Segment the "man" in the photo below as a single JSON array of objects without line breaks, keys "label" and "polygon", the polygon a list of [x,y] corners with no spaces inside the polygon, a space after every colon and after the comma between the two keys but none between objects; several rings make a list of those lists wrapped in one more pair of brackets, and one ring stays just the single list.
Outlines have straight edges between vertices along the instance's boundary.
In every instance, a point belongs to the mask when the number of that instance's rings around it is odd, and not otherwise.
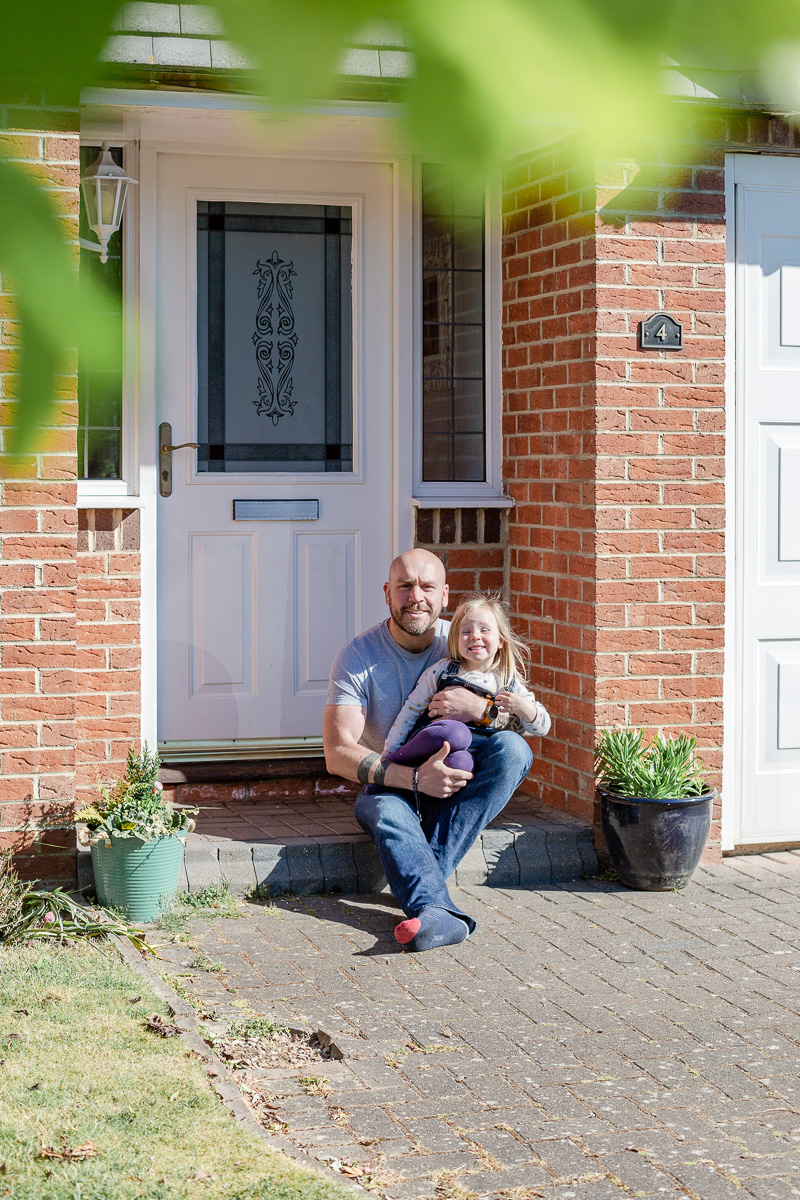
[{"label": "man", "polygon": [[[462,942],[477,924],[453,903],[445,882],[485,826],[501,811],[530,768],[533,755],[519,735],[501,730],[472,750],[476,766],[473,774],[446,767],[448,744],[418,768],[380,761],[380,753],[390,727],[424,668],[447,656],[448,622],[439,619],[449,595],[442,562],[428,550],[414,549],[394,559],[384,591],[390,618],[355,638],[341,650],[332,668],[324,724],[326,766],[331,773],[372,786],[356,800],[356,818],[375,843],[389,887],[409,919],[398,924],[394,935],[408,950],[419,951]],[[431,716],[467,721],[480,720],[486,709],[486,700],[460,687],[437,692],[428,710]],[[420,809],[419,816],[412,796],[415,770]]]}]

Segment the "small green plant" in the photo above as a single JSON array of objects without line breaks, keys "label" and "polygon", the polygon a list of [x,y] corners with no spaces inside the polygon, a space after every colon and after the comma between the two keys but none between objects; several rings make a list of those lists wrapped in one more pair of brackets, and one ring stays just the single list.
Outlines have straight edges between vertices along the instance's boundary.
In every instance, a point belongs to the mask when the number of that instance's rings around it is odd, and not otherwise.
[{"label": "small green plant", "polygon": [[303,1087],[307,1094],[326,1098],[331,1092],[331,1086],[328,1078],[312,1076],[300,1076],[298,1082]]},{"label": "small green plant", "polygon": [[237,918],[240,914],[240,901],[231,893],[229,883],[223,880],[221,883],[208,885],[199,891],[175,896],[162,910],[158,919],[158,928],[170,936],[173,941],[191,942],[191,938],[186,932],[186,924],[189,919],[197,917],[208,919],[218,917]]},{"label": "small green plant", "polygon": [[86,824],[89,833],[84,840],[89,844],[99,841],[110,842],[111,838],[137,838],[145,842],[164,835],[176,836],[194,827],[189,815],[198,809],[175,809],[171,802],[163,800],[162,785],[157,778],[160,760],[157,754],[151,754],[146,741],[139,755],[133,746],[128,751],[125,774],[110,787],[100,787],[102,799],[78,810],[74,818]]},{"label": "small green plant", "polygon": [[683,734],[670,738],[659,735],[645,747],[643,743],[643,730],[624,728],[616,730],[606,730],[599,737],[595,753],[595,769],[602,786],[619,795],[648,799],[665,799],[698,796],[708,789],[707,774],[696,754],[696,739]]},{"label": "small green plant", "polygon": [[205,915],[209,913],[226,916],[235,917],[239,915],[239,901],[231,893],[229,881],[223,880],[222,882],[208,885],[198,891],[185,893],[182,897],[182,902],[185,907],[195,913]]},{"label": "small green plant", "polygon": [[269,1037],[286,1031],[287,1027],[285,1023],[276,1022],[266,1016],[253,1016],[241,1022],[233,1022],[230,1027],[226,1036],[230,1038],[249,1039],[260,1037]]},{"label": "small green plant", "polygon": [[191,961],[189,965],[192,969],[205,971],[211,973],[220,973],[225,969],[222,963],[211,959],[204,951],[199,951]]}]

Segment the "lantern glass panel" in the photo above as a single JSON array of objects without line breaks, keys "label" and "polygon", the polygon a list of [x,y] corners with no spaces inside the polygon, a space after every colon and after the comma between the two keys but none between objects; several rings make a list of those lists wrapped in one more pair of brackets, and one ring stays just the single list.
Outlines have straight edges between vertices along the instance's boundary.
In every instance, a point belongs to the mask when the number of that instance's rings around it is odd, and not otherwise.
[{"label": "lantern glass panel", "polygon": [[[111,342],[113,361],[102,370],[87,366],[79,346],[78,367],[78,403],[79,415],[78,438],[78,478],[86,480],[120,480],[122,473],[123,343],[122,332],[123,272],[123,235],[120,229],[109,238],[108,260],[104,265],[97,252],[80,248],[80,280],[91,278],[94,284],[93,303],[88,315],[102,322],[103,336]],[[86,208],[98,200],[97,181],[91,181],[82,189],[79,236],[94,244],[96,240],[89,223],[97,223],[97,207],[90,215]],[[81,171],[95,161],[99,152],[99,146],[81,147]],[[123,167],[122,149],[111,148],[113,160]]]}]

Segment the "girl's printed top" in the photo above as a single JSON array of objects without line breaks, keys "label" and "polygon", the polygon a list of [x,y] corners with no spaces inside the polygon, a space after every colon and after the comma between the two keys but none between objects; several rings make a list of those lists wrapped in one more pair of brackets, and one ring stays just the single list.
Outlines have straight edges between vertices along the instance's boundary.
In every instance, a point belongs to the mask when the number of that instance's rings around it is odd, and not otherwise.
[{"label": "girl's printed top", "polygon": [[[439,684],[452,660],[443,659],[424,670],[390,729],[383,750],[383,757],[391,754],[404,744],[420,716],[426,713],[431,700],[439,689]],[[453,679],[461,679],[493,693],[504,690],[526,697],[534,703],[536,710],[535,719],[529,723],[514,715],[501,712],[488,728],[505,728],[532,735],[543,736],[548,733],[551,723],[550,717],[543,705],[536,701],[534,695],[525,685],[513,680],[503,689],[500,677],[493,673],[459,670]]]}]

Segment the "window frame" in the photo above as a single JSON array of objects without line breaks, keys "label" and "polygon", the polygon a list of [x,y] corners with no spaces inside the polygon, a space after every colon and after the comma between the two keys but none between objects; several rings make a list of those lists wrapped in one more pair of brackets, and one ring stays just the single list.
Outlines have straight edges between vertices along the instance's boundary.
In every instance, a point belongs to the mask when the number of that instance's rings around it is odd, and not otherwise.
[{"label": "window frame", "polygon": [[501,196],[500,179],[493,177],[488,181],[485,195],[484,248],[484,303],[485,321],[484,336],[485,376],[484,380],[485,462],[484,480],[475,481],[423,481],[422,343],[423,339],[422,308],[422,160],[415,160],[413,172],[414,209],[413,218],[413,341],[414,377],[413,452],[413,504],[418,507],[510,507],[513,501],[503,494],[502,465],[502,314]]},{"label": "window frame", "polygon": [[[128,190],[121,228],[123,265],[122,274],[122,376],[120,478],[113,480],[77,478],[77,504],[79,508],[139,507],[138,464],[139,456],[138,405],[139,395],[138,348],[138,261],[139,187],[131,184]],[[100,147],[101,141],[108,141],[111,148],[122,149],[125,173],[136,181],[139,177],[139,142],[117,137],[104,137],[94,131],[81,137],[81,146]]]}]

